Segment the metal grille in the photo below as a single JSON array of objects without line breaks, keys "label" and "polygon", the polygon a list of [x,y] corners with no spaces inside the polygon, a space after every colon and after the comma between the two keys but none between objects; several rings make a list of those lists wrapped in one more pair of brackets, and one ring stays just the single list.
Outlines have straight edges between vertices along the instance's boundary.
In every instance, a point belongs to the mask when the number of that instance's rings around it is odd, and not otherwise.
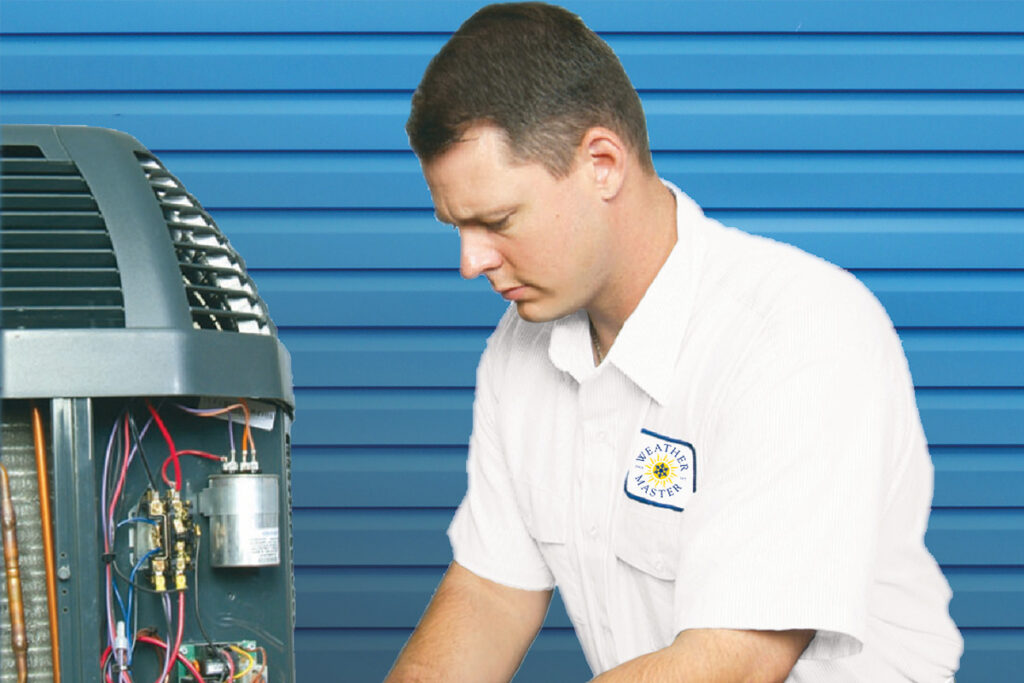
[{"label": "metal grille", "polygon": [[272,329],[264,302],[259,298],[254,281],[247,275],[243,260],[220,231],[211,217],[177,179],[152,155],[136,152],[137,157],[160,203],[174,246],[189,302],[193,323],[196,328],[271,335]]},{"label": "metal grille", "polygon": [[45,159],[39,147],[27,145],[4,145],[0,154],[2,196],[0,200],[0,289],[0,328],[96,328],[125,327],[123,296],[118,267],[105,222],[87,183],[72,161]]}]

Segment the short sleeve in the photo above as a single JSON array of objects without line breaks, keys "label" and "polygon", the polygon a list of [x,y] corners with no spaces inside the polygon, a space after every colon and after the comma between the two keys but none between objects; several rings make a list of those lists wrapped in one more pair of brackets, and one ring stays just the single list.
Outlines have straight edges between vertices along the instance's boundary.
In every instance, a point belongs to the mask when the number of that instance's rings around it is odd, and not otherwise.
[{"label": "short sleeve", "polygon": [[818,631],[803,658],[830,659],[860,652],[867,629],[868,592],[874,565],[885,482],[899,455],[900,419],[919,419],[900,402],[910,377],[897,372],[904,357],[887,317],[873,299],[853,307],[837,306],[812,308],[766,326],[728,388],[704,458],[704,487],[687,510],[675,601],[676,629],[727,628],[763,630],[814,629]]},{"label": "short sleeve", "polygon": [[517,504],[506,460],[500,446],[496,420],[500,408],[498,396],[506,326],[512,322],[507,314],[489,341],[477,370],[477,383],[473,409],[473,428],[469,446],[467,465],[468,483],[467,492],[447,530],[455,561],[479,576],[507,586],[528,590],[547,590],[554,587],[555,582],[534,540],[525,526]]}]

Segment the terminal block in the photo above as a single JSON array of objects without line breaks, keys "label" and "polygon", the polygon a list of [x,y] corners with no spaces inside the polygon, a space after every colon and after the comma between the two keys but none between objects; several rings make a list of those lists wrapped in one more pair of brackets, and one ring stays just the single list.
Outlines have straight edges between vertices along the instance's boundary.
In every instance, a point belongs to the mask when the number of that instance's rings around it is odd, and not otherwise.
[{"label": "terminal block", "polygon": [[176,490],[170,489],[162,497],[154,490],[150,489],[144,494],[139,511],[142,516],[136,530],[138,540],[136,550],[139,557],[150,556],[147,572],[153,590],[160,592],[171,590],[178,591],[188,589],[188,574],[194,564],[196,543],[200,530],[193,516],[190,502],[182,499]]}]

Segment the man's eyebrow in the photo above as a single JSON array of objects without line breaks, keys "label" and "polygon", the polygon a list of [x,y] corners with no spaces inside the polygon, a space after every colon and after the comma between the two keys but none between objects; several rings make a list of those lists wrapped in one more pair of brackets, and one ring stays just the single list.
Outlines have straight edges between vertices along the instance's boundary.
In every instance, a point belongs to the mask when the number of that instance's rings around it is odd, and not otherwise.
[{"label": "man's eyebrow", "polygon": [[502,220],[518,210],[519,206],[502,207],[457,219],[442,214],[435,210],[434,215],[435,219],[439,222],[446,225],[464,225],[468,224],[473,225],[486,225],[495,223]]}]

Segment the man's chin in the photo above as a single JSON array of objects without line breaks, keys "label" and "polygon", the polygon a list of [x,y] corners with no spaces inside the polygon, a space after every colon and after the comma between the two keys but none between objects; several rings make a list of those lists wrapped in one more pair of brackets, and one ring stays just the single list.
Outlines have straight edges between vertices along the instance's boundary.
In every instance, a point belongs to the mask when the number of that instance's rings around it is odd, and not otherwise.
[{"label": "man's chin", "polygon": [[516,306],[519,317],[527,322],[538,323],[548,322],[563,317],[573,311],[563,311],[541,305],[538,301],[517,301]]}]

